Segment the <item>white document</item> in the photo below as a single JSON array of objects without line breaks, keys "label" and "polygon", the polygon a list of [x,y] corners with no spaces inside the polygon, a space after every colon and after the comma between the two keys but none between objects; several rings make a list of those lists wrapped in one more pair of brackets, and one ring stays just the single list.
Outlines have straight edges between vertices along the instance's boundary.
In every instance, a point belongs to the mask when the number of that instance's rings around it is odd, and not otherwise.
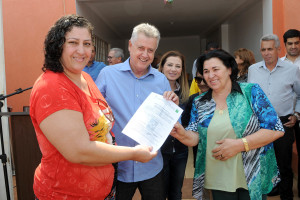
[{"label": "white document", "polygon": [[153,151],[157,151],[163,144],[171,131],[174,125],[178,120],[183,110],[173,102],[167,100],[163,98],[163,96],[152,92],[141,105],[125,127],[122,132],[123,133],[142,145],[153,146]]}]

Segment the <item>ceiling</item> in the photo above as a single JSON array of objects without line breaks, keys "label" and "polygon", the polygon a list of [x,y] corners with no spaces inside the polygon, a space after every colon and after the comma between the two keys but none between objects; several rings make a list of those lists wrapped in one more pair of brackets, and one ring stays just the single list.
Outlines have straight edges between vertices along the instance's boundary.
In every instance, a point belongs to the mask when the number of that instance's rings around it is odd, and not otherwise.
[{"label": "ceiling", "polygon": [[78,3],[88,7],[99,18],[121,39],[129,38],[133,27],[138,24],[143,22],[147,22],[156,26],[160,30],[162,37],[190,36],[195,35],[205,36],[218,29],[222,23],[231,18],[237,16],[251,5],[260,0],[173,0],[173,3],[165,5],[164,0],[77,0]]}]

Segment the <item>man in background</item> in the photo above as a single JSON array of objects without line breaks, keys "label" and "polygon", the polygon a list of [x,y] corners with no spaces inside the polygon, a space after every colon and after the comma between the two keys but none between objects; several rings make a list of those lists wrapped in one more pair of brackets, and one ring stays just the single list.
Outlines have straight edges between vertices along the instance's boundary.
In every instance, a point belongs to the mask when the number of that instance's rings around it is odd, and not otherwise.
[{"label": "man in background", "polygon": [[95,58],[96,51],[96,47],[94,46],[93,45],[91,57],[87,65],[83,70],[84,71],[90,75],[94,81],[96,80],[101,70],[106,66],[104,62],[98,62],[94,60]]},{"label": "man in background", "polygon": [[110,49],[107,59],[109,65],[114,65],[120,63],[124,61],[124,53],[122,49],[118,48],[114,48]]},{"label": "man in background", "polygon": [[[282,57],[281,60],[297,65],[300,70],[300,31],[295,29],[289,29],[289,30],[285,32],[283,36],[286,52],[286,56]],[[298,119],[294,127],[296,141],[296,145],[298,154],[298,183],[297,187],[298,191],[298,197],[300,197],[300,182],[299,184],[300,178],[300,164],[299,166],[300,158],[300,136],[299,119],[297,118]]]},{"label": "man in background", "polygon": [[[273,142],[277,162],[280,174],[281,181],[278,184],[279,192],[281,200],[293,200],[293,182],[292,159],[292,147],[294,140],[294,133],[293,128],[297,120],[297,115],[299,115],[300,109],[300,71],[298,67],[288,62],[283,61],[278,58],[280,50],[280,42],[278,36],[273,34],[262,36],[260,42],[261,46],[260,51],[263,58],[263,61],[257,63],[250,66],[248,72],[248,82],[253,83],[258,83],[267,96],[271,103],[275,109],[283,124],[285,133],[284,136]],[[294,110],[294,96],[297,95],[297,99]],[[276,189],[268,194],[276,193]]]},{"label": "man in background", "polygon": [[289,29],[291,30],[286,31],[283,36],[285,46],[287,54],[283,57],[281,59],[288,62],[292,63],[296,65],[300,68],[300,34],[299,30],[293,29]]}]

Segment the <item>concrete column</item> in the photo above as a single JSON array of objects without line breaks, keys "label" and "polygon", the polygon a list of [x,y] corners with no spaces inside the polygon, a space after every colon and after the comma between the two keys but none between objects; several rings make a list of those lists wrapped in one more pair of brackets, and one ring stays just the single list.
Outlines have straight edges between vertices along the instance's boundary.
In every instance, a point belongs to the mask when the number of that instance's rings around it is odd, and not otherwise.
[{"label": "concrete column", "polygon": [[272,0],[263,0],[262,4],[263,8],[262,7],[263,13],[263,35],[270,34],[274,33],[273,32],[273,24],[272,7]]},{"label": "concrete column", "polygon": [[229,52],[229,25],[227,24],[222,24],[221,27],[221,48],[226,51]]}]

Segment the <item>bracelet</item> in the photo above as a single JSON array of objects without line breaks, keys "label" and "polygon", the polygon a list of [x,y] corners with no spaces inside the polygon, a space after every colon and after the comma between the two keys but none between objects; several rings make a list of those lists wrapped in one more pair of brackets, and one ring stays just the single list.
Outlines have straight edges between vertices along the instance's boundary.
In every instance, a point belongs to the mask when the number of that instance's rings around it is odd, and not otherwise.
[{"label": "bracelet", "polygon": [[244,142],[245,151],[248,152],[250,150],[249,147],[248,143],[246,139],[247,138],[242,138],[243,144]]}]

